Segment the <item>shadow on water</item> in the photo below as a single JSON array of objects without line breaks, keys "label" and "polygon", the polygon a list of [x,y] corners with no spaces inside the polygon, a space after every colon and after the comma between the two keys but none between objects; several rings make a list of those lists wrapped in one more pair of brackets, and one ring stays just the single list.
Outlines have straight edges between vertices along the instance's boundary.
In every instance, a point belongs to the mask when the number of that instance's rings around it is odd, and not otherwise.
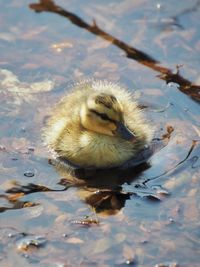
[{"label": "shadow on water", "polygon": [[119,48],[125,52],[127,57],[134,60],[147,67],[152,69],[157,72],[160,73],[158,77],[163,80],[165,80],[167,84],[171,82],[179,84],[179,90],[187,95],[188,95],[198,102],[200,101],[200,86],[194,84],[179,74],[179,70],[180,66],[177,66],[177,71],[175,72],[167,68],[160,65],[160,62],[153,58],[147,54],[135,48],[116,38],[103,30],[96,24],[94,19],[93,24],[89,24],[75,14],[66,10],[61,7],[57,5],[51,0],[40,0],[40,3],[30,4],[30,8],[37,12],[48,12],[55,13],[68,19],[74,24],[79,27],[85,29],[93,34],[98,36],[111,43]]}]

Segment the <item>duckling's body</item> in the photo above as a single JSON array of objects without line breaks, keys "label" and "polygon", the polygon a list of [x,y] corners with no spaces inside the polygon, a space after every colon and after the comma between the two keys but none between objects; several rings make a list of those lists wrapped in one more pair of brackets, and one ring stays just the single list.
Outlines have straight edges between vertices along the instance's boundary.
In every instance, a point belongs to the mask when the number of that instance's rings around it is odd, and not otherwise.
[{"label": "duckling's body", "polygon": [[121,165],[126,161],[137,154],[151,139],[152,131],[149,126],[142,117],[141,112],[130,93],[126,90],[115,84],[105,81],[85,81],[75,86],[71,92],[65,97],[61,101],[53,111],[51,116],[44,131],[44,140],[47,145],[56,152],[58,156],[64,158],[74,164],[84,167],[92,167],[101,168]]}]

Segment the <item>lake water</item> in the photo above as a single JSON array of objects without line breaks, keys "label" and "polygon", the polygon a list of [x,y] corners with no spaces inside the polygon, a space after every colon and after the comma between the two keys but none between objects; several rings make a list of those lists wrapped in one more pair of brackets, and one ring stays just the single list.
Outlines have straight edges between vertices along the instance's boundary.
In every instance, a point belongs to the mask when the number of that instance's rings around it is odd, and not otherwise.
[{"label": "lake water", "polygon": [[[114,266],[164,266],[199,267],[200,259],[200,106],[200,1],[196,0],[175,2],[171,0],[166,1],[142,0],[79,1],[75,0],[45,1],[38,2],[21,0],[0,1],[0,4],[0,169],[0,266],[14,266],[97,266],[101,267]],[[91,77],[108,80],[122,84],[135,93],[158,138],[162,136],[172,129],[167,145],[152,156],[148,163],[129,173],[112,173],[107,180],[106,174],[75,184],[69,178],[67,174],[57,172],[48,160],[51,156],[41,142],[41,130],[52,107],[60,98],[66,94],[73,82]]]}]

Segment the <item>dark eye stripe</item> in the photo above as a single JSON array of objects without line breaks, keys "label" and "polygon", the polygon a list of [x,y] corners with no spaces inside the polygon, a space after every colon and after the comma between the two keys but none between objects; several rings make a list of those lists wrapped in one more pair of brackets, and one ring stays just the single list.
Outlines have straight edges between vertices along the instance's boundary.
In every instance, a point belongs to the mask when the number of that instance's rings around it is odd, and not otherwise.
[{"label": "dark eye stripe", "polygon": [[91,109],[90,111],[100,117],[102,118],[100,119],[107,120],[108,120],[115,123],[116,121],[108,117],[107,114],[103,113],[100,113],[95,110]]}]

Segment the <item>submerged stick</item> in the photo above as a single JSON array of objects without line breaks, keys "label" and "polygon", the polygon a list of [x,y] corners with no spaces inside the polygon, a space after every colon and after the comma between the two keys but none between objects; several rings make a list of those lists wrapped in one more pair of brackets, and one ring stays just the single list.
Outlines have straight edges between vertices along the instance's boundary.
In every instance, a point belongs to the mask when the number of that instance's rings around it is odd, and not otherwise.
[{"label": "submerged stick", "polygon": [[96,24],[95,19],[92,24],[86,22],[75,14],[70,12],[55,4],[53,0],[40,0],[40,3],[34,3],[29,5],[31,9],[35,10],[37,12],[44,12],[44,11],[58,14],[65,17],[77,26],[85,29],[91,33],[98,36],[107,41],[108,41],[119,48],[125,52],[127,57],[132,59],[147,67],[152,69],[155,71],[160,73],[159,78],[166,81],[166,83],[173,82],[179,84],[179,90],[188,95],[198,102],[200,101],[200,86],[194,84],[190,81],[180,75],[179,71],[179,67],[177,65],[177,70],[175,73],[171,70],[158,64],[161,63],[147,54],[135,48],[116,38],[110,34],[104,31]]}]

